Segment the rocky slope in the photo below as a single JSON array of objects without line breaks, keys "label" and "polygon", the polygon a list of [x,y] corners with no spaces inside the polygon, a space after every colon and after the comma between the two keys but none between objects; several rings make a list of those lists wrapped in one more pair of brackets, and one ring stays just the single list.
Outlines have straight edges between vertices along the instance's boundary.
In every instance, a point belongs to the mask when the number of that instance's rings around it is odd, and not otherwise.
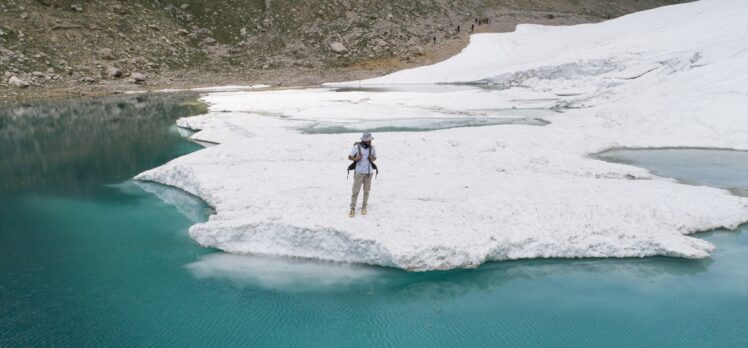
[{"label": "rocky slope", "polygon": [[[0,7],[0,101],[14,100],[53,95],[90,94],[137,88],[134,83],[156,87],[239,82],[269,82],[276,85],[307,84],[329,79],[368,77],[395,69],[437,61],[457,52],[463,47],[473,26],[473,31],[511,31],[517,23],[539,23],[559,25],[599,21],[632,12],[676,2],[672,0],[630,0],[603,2],[595,0],[451,0],[366,0],[213,0],[4,0]],[[475,23],[483,18],[488,23]]]}]

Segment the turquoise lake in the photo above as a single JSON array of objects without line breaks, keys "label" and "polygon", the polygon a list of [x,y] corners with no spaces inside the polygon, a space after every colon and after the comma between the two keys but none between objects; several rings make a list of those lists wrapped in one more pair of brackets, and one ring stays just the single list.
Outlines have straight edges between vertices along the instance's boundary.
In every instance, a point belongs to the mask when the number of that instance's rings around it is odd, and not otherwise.
[{"label": "turquoise lake", "polygon": [[688,260],[662,257],[635,259],[532,260],[489,263],[477,269],[442,272],[410,273],[394,269],[263,257],[235,256],[198,246],[186,233],[192,223],[206,219],[212,210],[196,198],[161,185],[132,182],[133,175],[201,147],[182,138],[173,123],[176,118],[201,112],[189,93],[116,97],[0,106],[0,347],[54,346],[59,347],[141,346],[334,347],[499,347],[503,346],[568,347],[592,346],[725,347],[748,346],[748,224],[735,231],[713,231],[696,235],[718,246],[710,260]]}]

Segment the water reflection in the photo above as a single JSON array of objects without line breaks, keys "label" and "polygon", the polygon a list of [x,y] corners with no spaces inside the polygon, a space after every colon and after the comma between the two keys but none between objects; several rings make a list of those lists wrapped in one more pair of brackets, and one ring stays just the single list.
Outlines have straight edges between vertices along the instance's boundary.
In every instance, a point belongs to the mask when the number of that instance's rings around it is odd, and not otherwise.
[{"label": "water reflection", "polygon": [[173,94],[122,96],[103,98],[92,98],[29,104],[0,105],[0,165],[0,193],[28,192],[29,190],[84,195],[91,195],[99,184],[119,182],[178,155],[194,151],[199,145],[182,143],[178,133],[165,131],[178,117],[198,114],[203,111],[194,102],[198,94]]},{"label": "water reflection", "polygon": [[489,292],[517,280],[541,281],[553,277],[583,278],[597,275],[616,274],[616,280],[642,280],[651,281],[663,278],[693,275],[707,271],[713,260],[685,260],[662,257],[639,259],[545,259],[523,260],[487,263],[476,269],[412,273],[397,269],[363,265],[336,263],[304,259],[248,255],[238,255],[218,252],[202,256],[198,261],[185,266],[196,279],[224,280],[237,287],[289,292],[352,292],[385,291],[396,292],[399,298],[450,298],[474,292]]},{"label": "water reflection", "polygon": [[349,264],[340,264],[327,262],[277,257],[262,256],[237,255],[218,252],[202,256],[200,260],[189,264],[185,266],[197,279],[228,280],[236,286],[293,292],[328,291],[340,292],[382,283],[387,280],[385,276],[394,272],[383,268],[363,265]]}]

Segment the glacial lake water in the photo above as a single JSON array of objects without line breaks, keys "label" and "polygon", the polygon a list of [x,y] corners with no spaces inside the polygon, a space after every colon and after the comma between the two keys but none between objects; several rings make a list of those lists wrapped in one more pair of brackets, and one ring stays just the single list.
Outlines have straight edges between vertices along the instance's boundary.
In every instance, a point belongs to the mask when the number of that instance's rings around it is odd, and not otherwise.
[{"label": "glacial lake water", "polygon": [[497,125],[523,125],[544,126],[549,123],[540,118],[522,117],[496,117],[492,116],[484,117],[435,118],[403,119],[397,119],[370,121],[369,120],[351,121],[344,124],[326,123],[318,124],[298,129],[301,132],[307,134],[328,134],[351,133],[359,133],[363,131],[368,131],[376,133],[389,132],[421,132],[453,128],[474,127],[479,127]]},{"label": "glacial lake water", "polygon": [[160,94],[0,106],[0,346],[48,346],[71,347],[104,346],[241,346],[404,347],[595,346],[618,347],[746,346],[748,339],[748,228],[745,224],[735,232],[717,231],[698,234],[718,247],[710,260],[689,260],[661,257],[638,259],[533,260],[491,263],[472,270],[414,273],[387,268],[232,255],[200,247],[186,235],[189,225],[207,218],[211,210],[197,198],[160,185],[135,183],[129,179],[139,172],[201,147],[181,138],[173,126],[174,118],[199,112],[190,95]]},{"label": "glacial lake water", "polygon": [[674,178],[686,184],[711,186],[727,189],[738,195],[748,196],[748,151],[701,148],[646,148],[642,149],[612,149],[599,153],[594,157],[607,161],[628,164],[646,168],[656,175]]}]

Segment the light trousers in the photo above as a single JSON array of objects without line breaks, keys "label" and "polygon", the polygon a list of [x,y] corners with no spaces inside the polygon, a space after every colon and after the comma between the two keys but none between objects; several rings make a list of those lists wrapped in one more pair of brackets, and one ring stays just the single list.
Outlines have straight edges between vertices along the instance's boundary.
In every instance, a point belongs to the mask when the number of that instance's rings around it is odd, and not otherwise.
[{"label": "light trousers", "polygon": [[362,207],[366,207],[368,202],[368,198],[371,186],[372,175],[370,174],[355,173],[354,177],[354,181],[352,189],[351,204],[351,208],[355,209],[356,204],[361,187],[363,186],[363,196]]}]

